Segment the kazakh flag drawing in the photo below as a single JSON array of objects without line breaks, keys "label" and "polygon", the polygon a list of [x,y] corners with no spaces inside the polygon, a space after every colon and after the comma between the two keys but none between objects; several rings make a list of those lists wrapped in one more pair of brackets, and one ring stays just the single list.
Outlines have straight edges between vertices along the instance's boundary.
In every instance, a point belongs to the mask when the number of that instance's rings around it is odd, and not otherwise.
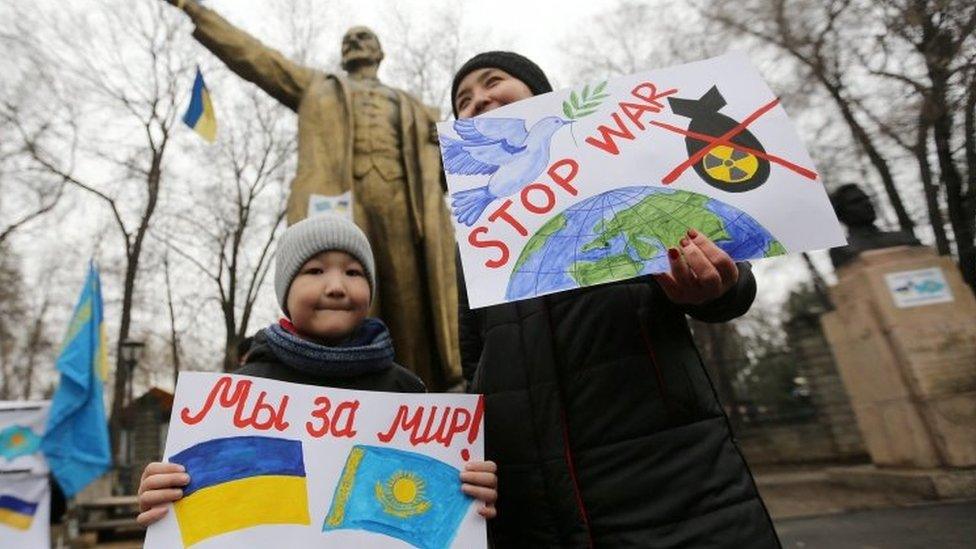
[{"label": "kazakh flag drawing", "polygon": [[0,429],[0,456],[10,461],[18,457],[35,453],[40,447],[41,438],[31,428],[20,425],[13,425],[5,429]]},{"label": "kazakh flag drawing", "polygon": [[61,373],[59,385],[53,397],[47,427],[41,443],[41,448],[55,477],[66,496],[70,498],[109,469],[112,461],[107,423],[103,400],[103,383],[108,374],[107,348],[103,322],[103,307],[99,275],[94,263],[90,261],[88,275],[68,329],[56,366]]},{"label": "kazakh flag drawing", "polygon": [[325,520],[323,531],[342,529],[356,529],[379,533],[402,540],[422,549],[449,548],[472,500],[461,491],[460,471],[452,466],[433,458],[419,454],[395,449],[361,445],[356,445],[351,450],[338,483],[330,510]]},{"label": "kazakh flag drawing", "polygon": [[192,90],[190,104],[183,118],[184,122],[204,139],[209,142],[214,142],[216,138],[217,124],[215,113],[210,95],[198,66]]},{"label": "kazakh flag drawing", "polygon": [[183,490],[183,497],[174,504],[176,515],[184,546],[189,546],[211,537],[237,530],[268,524],[290,524],[309,525],[306,478],[301,441],[258,436],[241,436],[209,440],[190,447],[172,456],[169,461],[183,465],[192,480]]}]

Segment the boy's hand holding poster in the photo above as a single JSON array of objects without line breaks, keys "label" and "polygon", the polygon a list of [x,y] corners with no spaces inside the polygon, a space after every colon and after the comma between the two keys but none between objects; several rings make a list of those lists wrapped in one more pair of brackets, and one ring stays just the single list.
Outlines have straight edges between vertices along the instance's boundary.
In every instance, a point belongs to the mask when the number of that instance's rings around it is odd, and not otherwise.
[{"label": "boy's hand holding poster", "polygon": [[486,547],[485,520],[477,514],[475,501],[461,492],[460,471],[466,461],[483,459],[482,402],[478,395],[439,395],[366,392],[300,385],[252,377],[202,373],[183,373],[179,377],[164,459],[184,466],[191,479],[182,497],[160,522],[148,528],[146,548],[315,547]]},{"label": "boy's hand holding poster", "polygon": [[690,227],[706,235],[737,261],[842,245],[846,241],[818,175],[779,102],[744,55],[735,53],[704,61],[616,78],[530,98],[475,118],[439,123],[438,129],[451,206],[471,307],[478,307],[669,270],[667,248],[675,247]]}]

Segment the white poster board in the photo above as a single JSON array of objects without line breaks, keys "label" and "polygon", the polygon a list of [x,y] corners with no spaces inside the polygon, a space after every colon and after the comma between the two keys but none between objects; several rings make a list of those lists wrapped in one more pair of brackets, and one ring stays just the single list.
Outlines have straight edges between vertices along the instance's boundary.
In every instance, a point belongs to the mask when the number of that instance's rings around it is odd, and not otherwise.
[{"label": "white poster board", "polygon": [[0,401],[0,547],[45,548],[50,547],[50,488],[48,475],[49,469],[39,446],[49,415],[50,401]]},{"label": "white poster board", "polygon": [[707,235],[735,259],[744,260],[844,245],[844,235],[813,165],[784,109],[743,53],[732,53],[703,61],[585,84],[520,101],[474,118],[440,123],[437,127],[470,306],[479,307],[669,270],[667,253],[691,227]]},{"label": "white poster board", "polygon": [[346,217],[351,220],[353,215],[352,191],[351,190],[339,195],[331,196],[315,194],[310,194],[309,199],[307,217],[311,217],[328,213],[341,215]]},{"label": "white poster board", "polygon": [[906,308],[954,301],[953,297],[948,283],[941,268],[935,267],[924,269],[884,274],[888,289],[897,308]]},{"label": "white poster board", "polygon": [[183,464],[192,479],[183,496],[161,521],[149,528],[145,545],[148,549],[181,547],[208,548],[264,547],[310,548],[333,547],[379,548],[406,547],[486,547],[485,520],[477,514],[477,503],[460,492],[459,473],[466,461],[483,459],[483,404],[479,395],[409,394],[356,391],[294,384],[252,377],[204,373],[181,373],[178,381],[164,460]]}]

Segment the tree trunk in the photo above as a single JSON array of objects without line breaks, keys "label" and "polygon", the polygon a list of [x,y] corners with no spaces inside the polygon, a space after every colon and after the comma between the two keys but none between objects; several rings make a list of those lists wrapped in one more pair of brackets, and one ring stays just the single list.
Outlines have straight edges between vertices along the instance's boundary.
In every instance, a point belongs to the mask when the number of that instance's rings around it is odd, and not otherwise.
[{"label": "tree trunk", "polygon": [[885,191],[890,203],[896,214],[900,229],[914,236],[914,223],[905,208],[896,186],[888,164],[875,145],[869,134],[857,120],[849,104],[842,96],[840,86],[830,81],[822,72],[815,70],[816,75],[835,102],[842,116],[852,133],[855,140],[866,154],[881,179]]},{"label": "tree trunk", "polygon": [[949,256],[951,252],[950,245],[945,230],[945,221],[938,201],[939,187],[933,179],[929,158],[928,141],[931,124],[931,108],[928,97],[924,97],[921,103],[918,122],[916,141],[913,152],[919,167],[920,177],[923,187],[930,225],[933,231],[939,255]]},{"label": "tree trunk", "polygon": [[122,355],[122,344],[128,339],[131,322],[131,311],[139,262],[143,243],[149,227],[149,223],[157,205],[161,175],[161,163],[166,144],[166,136],[158,148],[152,150],[152,156],[150,166],[146,176],[147,202],[139,226],[131,243],[126,250],[126,266],[119,333],[116,350],[116,375],[113,393],[112,412],[110,419],[110,428],[112,447],[112,455],[118,458],[121,427],[121,419],[123,408],[126,404],[126,390],[130,381],[131,372],[126,371],[121,361]]},{"label": "tree trunk", "polygon": [[175,311],[173,301],[169,268],[168,255],[164,259],[164,269],[167,297],[167,301],[170,324],[170,346],[173,376],[173,380],[174,392],[178,379],[179,372],[181,368],[180,361],[178,337],[175,325]]},{"label": "tree trunk", "polygon": [[974,229],[975,221],[971,216],[967,218],[965,205],[966,199],[963,186],[963,180],[953,157],[951,141],[954,121],[951,106],[948,97],[948,72],[930,64],[929,75],[932,82],[932,101],[934,110],[933,133],[942,182],[946,189],[947,205],[948,214],[955,238],[960,267],[964,281],[976,292],[976,235]]}]

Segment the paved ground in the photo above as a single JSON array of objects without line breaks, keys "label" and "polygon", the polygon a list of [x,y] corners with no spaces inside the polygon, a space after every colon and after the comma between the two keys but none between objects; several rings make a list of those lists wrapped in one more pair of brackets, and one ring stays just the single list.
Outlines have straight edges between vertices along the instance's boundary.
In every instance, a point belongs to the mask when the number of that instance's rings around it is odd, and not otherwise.
[{"label": "paved ground", "polygon": [[755,479],[761,495],[770,513],[774,520],[789,518],[816,516],[870,509],[900,507],[927,502],[918,495],[881,490],[858,489],[829,482],[823,468],[788,467],[771,470],[761,469],[755,472]]},{"label": "paved ground", "polygon": [[976,547],[976,500],[966,502],[944,503],[897,508],[865,510],[818,517],[782,519],[776,521],[776,527],[785,549],[968,549]]}]

